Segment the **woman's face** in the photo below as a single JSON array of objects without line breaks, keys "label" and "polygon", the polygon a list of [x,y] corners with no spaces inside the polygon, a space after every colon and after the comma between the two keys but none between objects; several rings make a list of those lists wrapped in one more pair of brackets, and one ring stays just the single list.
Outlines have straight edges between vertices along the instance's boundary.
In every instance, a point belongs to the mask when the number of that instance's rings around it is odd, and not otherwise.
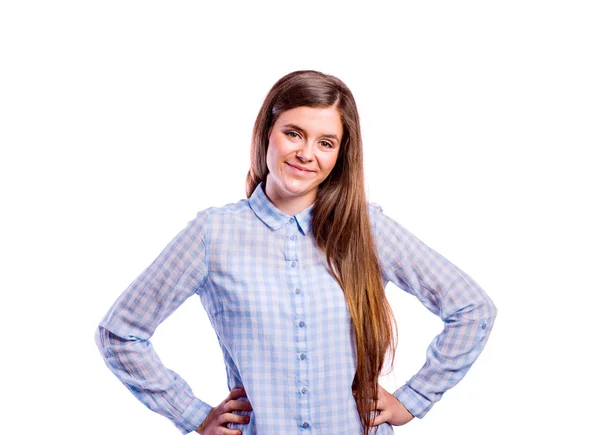
[{"label": "woman's face", "polygon": [[339,112],[336,107],[318,108],[301,106],[281,113],[270,131],[267,153],[267,166],[269,171],[266,184],[266,195],[280,210],[292,216],[307,207],[316,200],[318,186],[325,180],[334,167],[338,156],[343,132],[343,126]]}]

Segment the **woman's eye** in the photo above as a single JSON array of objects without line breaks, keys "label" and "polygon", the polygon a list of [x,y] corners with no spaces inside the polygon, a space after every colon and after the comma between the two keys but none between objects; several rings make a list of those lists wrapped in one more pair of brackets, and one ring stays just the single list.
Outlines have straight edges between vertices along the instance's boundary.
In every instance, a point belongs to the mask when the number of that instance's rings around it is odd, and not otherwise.
[{"label": "woman's eye", "polygon": [[328,148],[332,148],[335,146],[330,142],[326,141],[322,141],[321,143],[323,147]]},{"label": "woman's eye", "polygon": [[294,138],[299,138],[300,136],[299,134],[294,131],[289,131],[285,133],[288,136]]}]

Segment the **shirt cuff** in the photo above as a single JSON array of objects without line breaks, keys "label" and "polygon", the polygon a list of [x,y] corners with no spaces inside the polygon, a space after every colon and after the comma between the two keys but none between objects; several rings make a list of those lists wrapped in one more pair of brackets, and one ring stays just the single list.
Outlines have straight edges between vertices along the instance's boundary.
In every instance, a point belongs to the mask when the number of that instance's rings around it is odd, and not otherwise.
[{"label": "shirt cuff", "polygon": [[397,389],[393,394],[408,410],[412,415],[419,418],[423,418],[432,407],[434,403],[426,398],[408,385],[407,384]]},{"label": "shirt cuff", "polygon": [[178,421],[173,424],[184,434],[188,434],[194,432],[197,427],[205,420],[212,408],[210,405],[196,398],[192,402],[185,410]]}]

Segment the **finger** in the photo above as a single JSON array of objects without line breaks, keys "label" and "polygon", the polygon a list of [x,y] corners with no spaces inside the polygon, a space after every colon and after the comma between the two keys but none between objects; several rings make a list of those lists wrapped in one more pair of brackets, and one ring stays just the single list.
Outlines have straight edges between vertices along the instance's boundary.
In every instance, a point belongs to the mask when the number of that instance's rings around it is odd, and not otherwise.
[{"label": "finger", "polygon": [[232,389],[226,399],[227,400],[233,400],[242,397],[247,397],[246,393],[244,388],[234,388],[236,389]]},{"label": "finger", "polygon": [[250,416],[241,414],[229,413],[224,413],[219,415],[217,419],[217,424],[220,426],[225,426],[229,423],[234,423],[247,424],[250,420]]},{"label": "finger", "polygon": [[224,427],[220,427],[217,432],[218,435],[242,435],[242,434],[241,430],[232,430]]},{"label": "finger", "polygon": [[245,415],[236,414],[230,413],[225,413],[220,416],[219,420],[219,424],[224,426],[228,423],[248,424],[250,421],[250,417]]},{"label": "finger", "polygon": [[385,412],[380,412],[375,418],[372,423],[372,426],[377,426],[387,421],[388,419],[387,413]]},{"label": "finger", "polygon": [[251,411],[252,409],[250,402],[238,400],[230,400],[225,404],[224,408],[225,412],[229,412],[233,410],[242,411]]}]

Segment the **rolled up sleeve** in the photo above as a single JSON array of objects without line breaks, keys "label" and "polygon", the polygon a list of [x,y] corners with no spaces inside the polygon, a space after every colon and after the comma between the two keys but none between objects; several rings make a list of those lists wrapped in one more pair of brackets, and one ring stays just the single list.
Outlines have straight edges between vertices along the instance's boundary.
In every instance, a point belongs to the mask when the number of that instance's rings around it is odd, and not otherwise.
[{"label": "rolled up sleeve", "polygon": [[477,283],[465,273],[416,237],[391,218],[385,215],[378,205],[370,205],[370,211],[378,255],[384,281],[390,282],[418,298],[431,312],[440,317],[444,324],[442,332],[435,337],[427,349],[425,364],[408,382],[393,393],[413,415],[422,419],[446,391],[454,386],[463,378],[483,349],[488,339],[497,314],[497,308],[489,297]]},{"label": "rolled up sleeve", "polygon": [[107,366],[134,395],[139,400],[150,409],[168,418],[183,433],[193,432],[213,408],[195,396],[187,382],[176,373],[164,366],[154,349],[150,340],[156,328],[187,299],[200,290],[207,276],[206,251],[207,213],[200,213],[168,245],[150,266],[136,278],[115,302],[97,328],[95,335],[96,343]]}]

